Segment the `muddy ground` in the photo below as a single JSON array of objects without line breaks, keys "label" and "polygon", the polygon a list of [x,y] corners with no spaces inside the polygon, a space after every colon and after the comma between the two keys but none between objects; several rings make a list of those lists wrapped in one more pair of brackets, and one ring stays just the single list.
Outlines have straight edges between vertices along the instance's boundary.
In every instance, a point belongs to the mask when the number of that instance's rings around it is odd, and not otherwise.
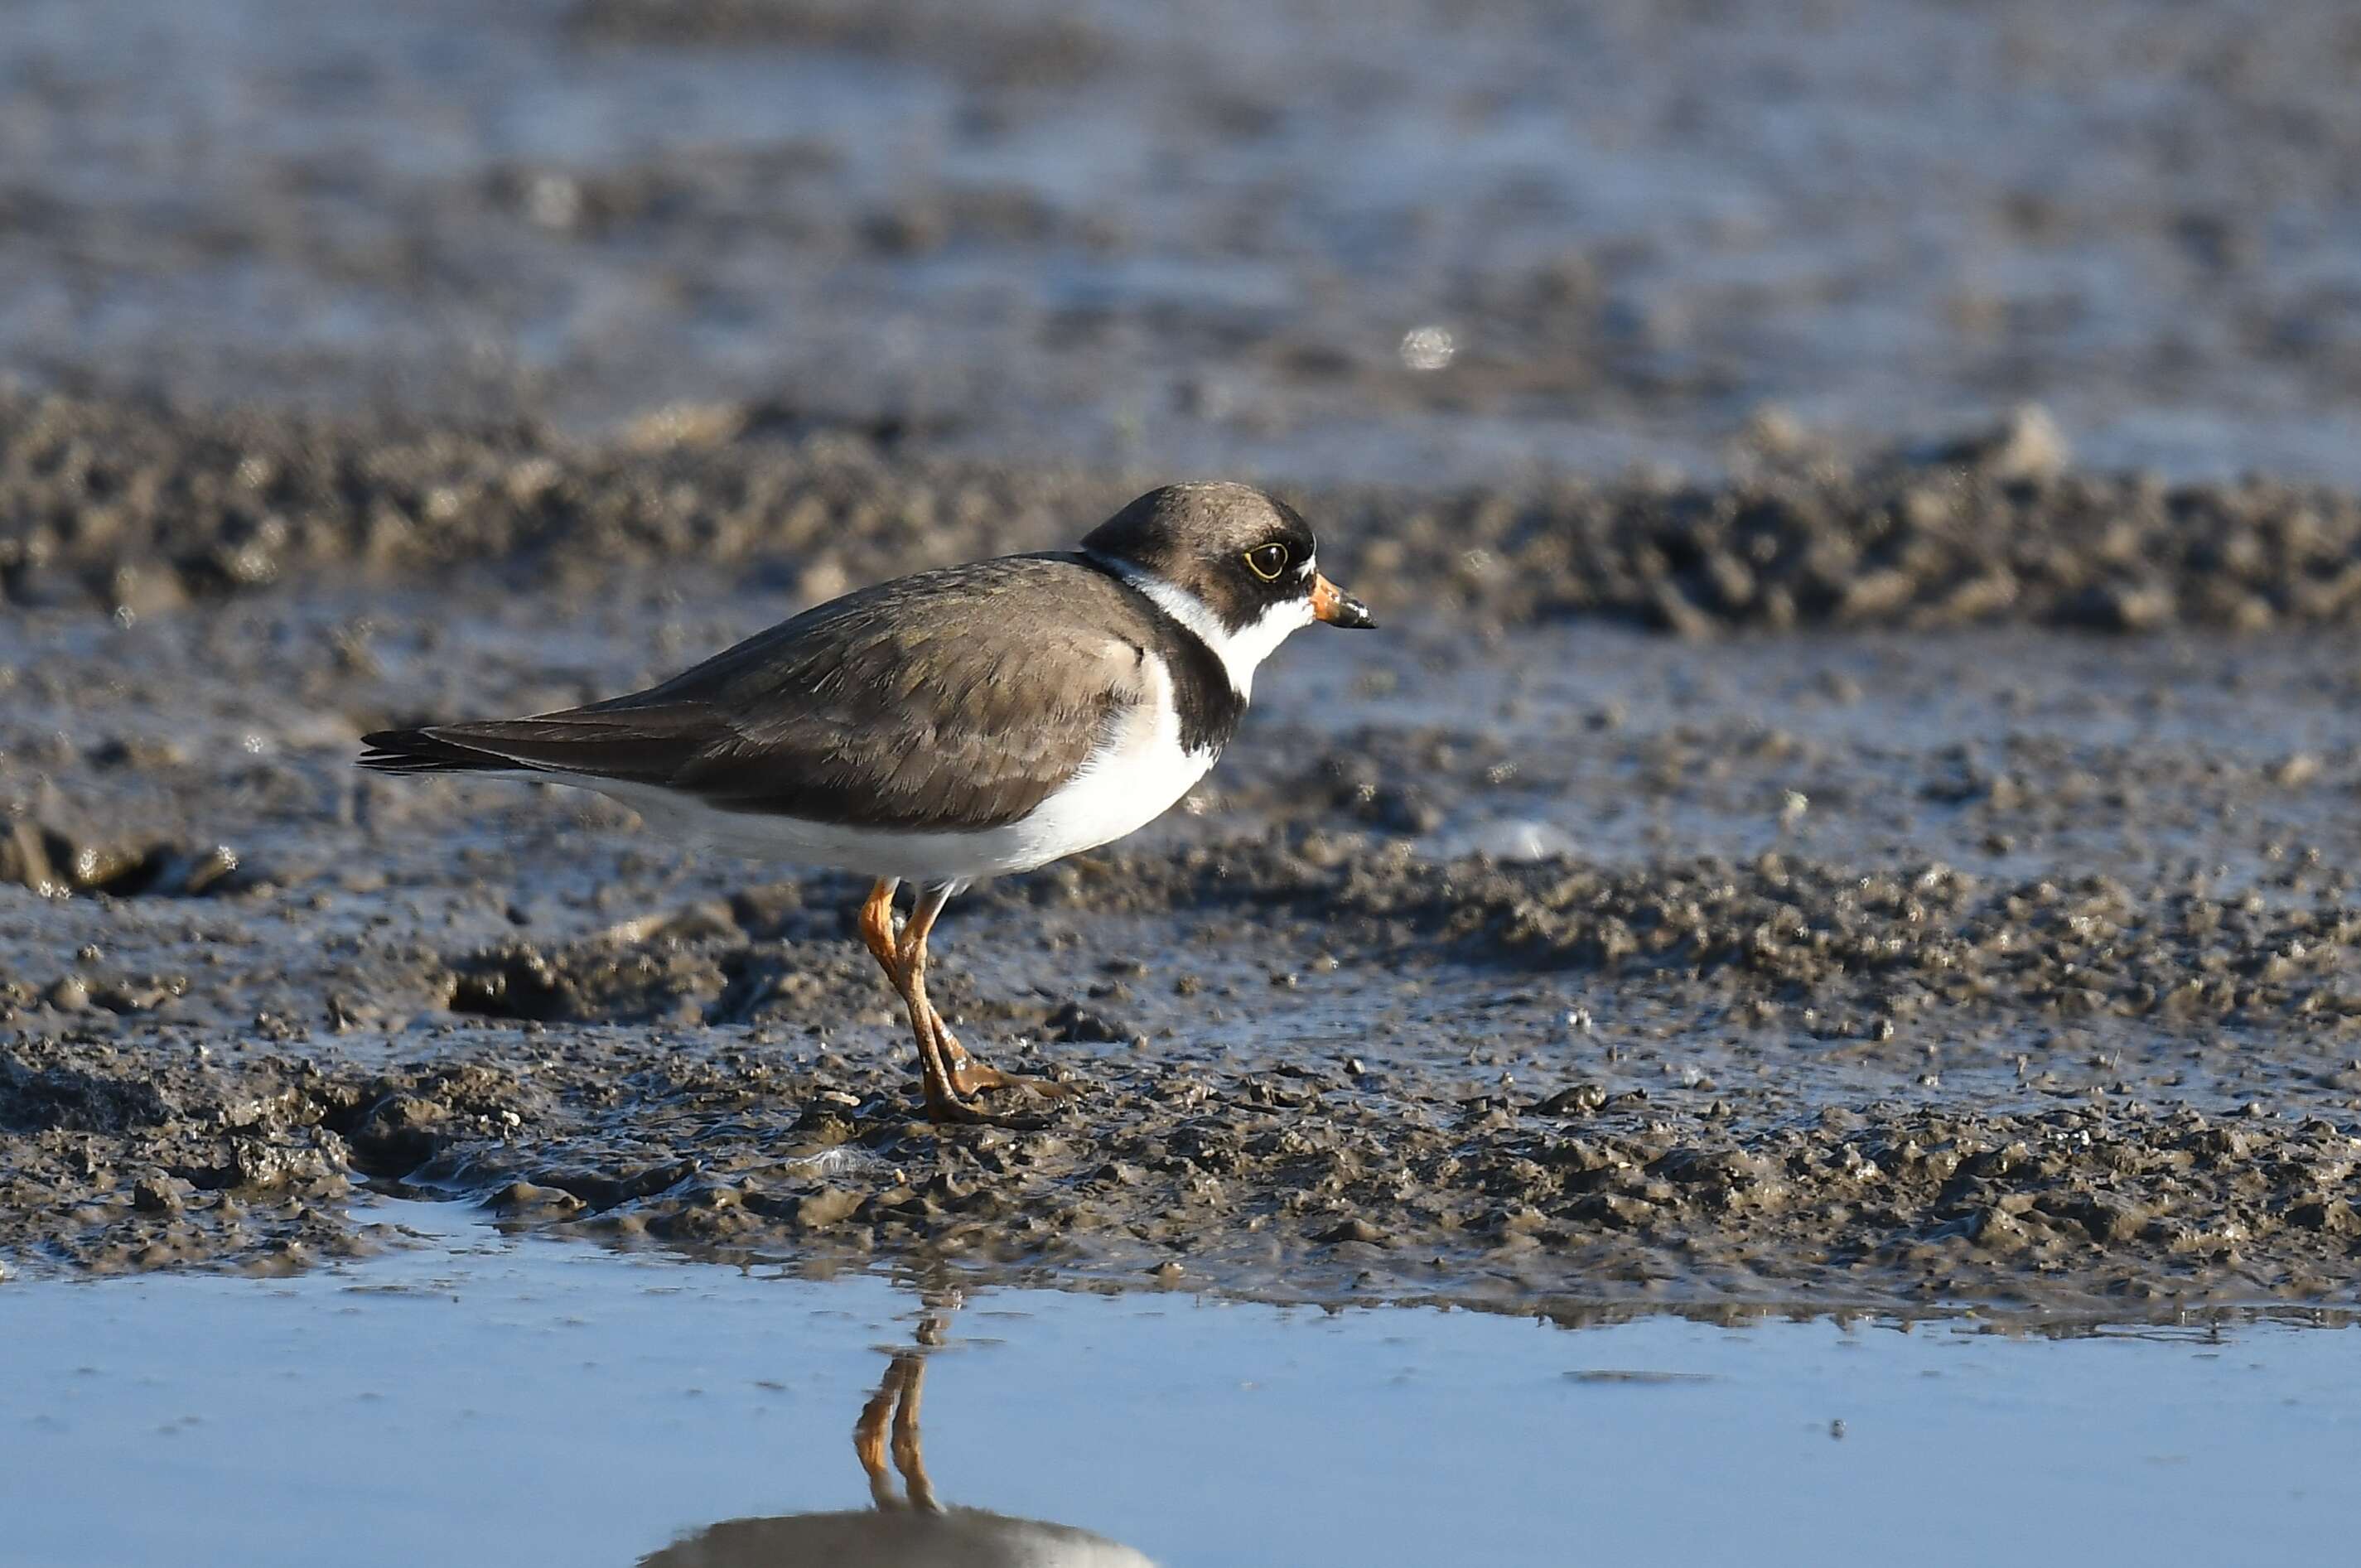
[{"label": "muddy ground", "polygon": [[[939,996],[980,1052],[1089,1086],[1044,1129],[938,1131],[915,1121],[905,1026],[849,927],[858,883],[675,850],[605,803],[519,784],[377,779],[349,766],[358,732],[399,718],[544,707],[642,681],[906,554],[928,560],[1077,532],[1116,480],[1002,474],[1027,510],[915,510],[934,472],[871,442],[770,443],[762,462],[826,466],[853,526],[804,533],[796,507],[751,502],[741,538],[702,557],[688,540],[723,536],[710,476],[762,466],[732,441],[684,458],[679,534],[586,525],[565,548],[470,496],[433,548],[368,559],[349,525],[405,488],[402,453],[491,451],[483,431],[357,435],[324,424],[296,435],[351,501],[250,582],[186,577],[187,602],[115,613],[80,590],[27,597],[0,634],[0,765],[12,833],[0,846],[0,1238],[18,1268],[281,1267],[393,1240],[347,1208],[356,1187],[453,1197],[522,1226],[825,1267],[953,1257],[1000,1277],[1183,1285],[1280,1296],[1626,1302],[1991,1303],[2147,1313],[2198,1302],[2351,1301],[2361,1244],[2361,678],[2341,634],[2209,614],[2200,560],[2246,560],[2258,598],[2293,607],[2321,566],[2230,544],[2258,487],[2158,510],[2140,569],[2178,578],[2170,614],[2105,634],[2026,594],[1949,627],[1896,601],[1862,627],[1767,630],[1714,612],[1685,640],[1637,615],[1568,615],[1600,556],[1532,547],[1515,595],[1422,595],[1424,501],[1396,493],[1332,526],[1334,557],[1388,624],[1378,637],[1302,636],[1279,657],[1231,755],[1174,817],[1135,841],[961,899],[939,940]],[[95,403],[16,414],[140,432],[159,489],[193,495],[225,477],[221,427]],[[1998,480],[1958,466],[1813,483],[1958,486],[2050,513],[2054,560],[2073,561],[2071,499],[2115,480]],[[231,508],[154,507],[109,570],[171,575],[221,545]],[[595,509],[644,452],[566,447],[557,490]],[[1790,526],[1798,558],[1835,559],[1847,512]],[[1745,515],[1733,494],[1700,490],[1697,517]]]},{"label": "muddy ground", "polygon": [[[0,600],[21,607],[82,605],[137,616],[331,575],[341,581],[498,576],[522,585],[690,559],[755,573],[807,599],[915,567],[1071,543],[1080,521],[1100,517],[1161,477],[984,465],[917,448],[873,424],[822,425],[773,404],[684,404],[647,412],[619,436],[584,442],[532,422],[457,428],[184,410],[51,396],[0,395]],[[2243,630],[2361,621],[2361,499],[2334,488],[2257,479],[2228,484],[2079,473],[2050,415],[2029,407],[1930,444],[1848,465],[1800,434],[1741,482],[1556,479],[1451,490],[1374,485],[1286,488],[1330,530],[1363,592],[1492,630],[1543,620],[1595,615],[1699,637],[1722,630],[2037,624],[2140,631],[2183,624]]]},{"label": "muddy ground", "polygon": [[[2338,0],[1546,5],[1087,5],[587,0],[478,5],[38,4],[0,14],[0,1239],[10,1269],[280,1266],[392,1241],[348,1206],[357,1187],[442,1193],[521,1224],[829,1267],[949,1255],[1005,1274],[1311,1296],[1653,1303],[1999,1301],[2146,1314],[2191,1302],[2352,1301],[2361,1196],[2361,448],[2355,442],[2359,28]],[[1212,472],[1270,479],[1322,527],[1324,565],[1378,609],[1379,635],[1299,638],[1269,673],[1234,752],[1172,817],[1128,845],[961,899],[938,939],[939,995],[978,1050],[1093,1085],[1046,1130],[937,1133],[912,1121],[903,1026],[849,929],[853,882],[675,850],[609,805],[524,786],[361,776],[355,739],[388,723],[550,707],[643,684],[812,601],[915,567],[1064,543],[1148,485]]]}]

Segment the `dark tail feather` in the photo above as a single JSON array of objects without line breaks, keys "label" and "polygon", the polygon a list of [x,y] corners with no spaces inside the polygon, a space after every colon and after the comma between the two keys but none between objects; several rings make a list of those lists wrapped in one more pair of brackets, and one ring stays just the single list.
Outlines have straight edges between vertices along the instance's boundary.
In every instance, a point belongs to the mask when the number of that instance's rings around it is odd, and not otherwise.
[{"label": "dark tail feather", "polygon": [[361,737],[366,750],[357,760],[360,766],[385,773],[400,774],[475,772],[534,771],[515,760],[444,739],[429,729],[403,729],[374,732]]},{"label": "dark tail feather", "polygon": [[667,783],[704,751],[738,740],[736,734],[701,705],[666,705],[609,710],[578,709],[518,719],[458,723],[378,732],[362,738],[369,749],[359,760],[362,765],[388,773],[514,772],[550,773],[637,783]]}]

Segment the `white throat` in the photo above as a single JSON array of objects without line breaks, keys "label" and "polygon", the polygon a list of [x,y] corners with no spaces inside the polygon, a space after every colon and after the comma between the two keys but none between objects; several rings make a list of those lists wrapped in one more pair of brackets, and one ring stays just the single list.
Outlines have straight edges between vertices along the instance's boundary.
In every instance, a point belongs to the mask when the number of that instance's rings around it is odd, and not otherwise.
[{"label": "white throat", "polygon": [[[1241,698],[1249,698],[1257,667],[1292,632],[1315,620],[1309,596],[1272,605],[1259,619],[1232,632],[1201,598],[1164,578],[1124,560],[1093,552],[1093,557],[1135,587],[1202,640],[1223,663],[1233,688]],[[1304,580],[1311,580],[1308,563]]]}]

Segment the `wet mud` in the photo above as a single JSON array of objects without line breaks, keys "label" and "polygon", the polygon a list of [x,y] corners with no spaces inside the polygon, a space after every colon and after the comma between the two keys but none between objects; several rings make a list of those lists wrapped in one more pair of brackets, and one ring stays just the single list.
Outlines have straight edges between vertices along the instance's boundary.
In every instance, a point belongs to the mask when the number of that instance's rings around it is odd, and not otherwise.
[{"label": "wet mud", "polygon": [[[0,396],[0,506],[14,522],[0,543],[0,598],[19,606],[82,604],[134,615],[320,578],[578,577],[685,559],[736,565],[814,598],[912,567],[1069,543],[1146,481],[899,454],[899,438],[875,425],[829,425],[773,404],[705,404],[650,411],[620,437],[580,442],[533,423],[467,427],[189,413],[125,402]],[[2186,483],[2075,472],[2048,415],[2025,409],[1990,430],[1849,466],[1805,445],[1741,482],[1542,481],[1464,490],[1340,485],[1291,492],[1341,546],[1360,591],[1497,629],[1580,615],[1694,635],[1817,627],[1931,629],[2016,621],[2106,631],[2346,626],[2361,619],[2361,499],[2331,488],[2266,481]]]},{"label": "wet mud", "polygon": [[[365,1187],[488,1206],[512,1225],[832,1269],[943,1259],[1004,1277],[1341,1299],[1990,1302],[2164,1313],[2188,1302],[2352,1301],[2361,1246],[2361,473],[2353,453],[2354,22],[2341,5],[1943,5],[1751,18],[1662,6],[1380,8],[1349,29],[1315,6],[876,8],[804,0],[322,7],[265,19],[245,0],[192,0],[99,27],[42,4],[0,17],[0,1249],[11,1269],[279,1268],[399,1240],[352,1205]],[[527,786],[368,778],[350,765],[359,733],[437,717],[544,710],[642,685],[810,603],[922,566],[1068,543],[1132,494],[1190,472],[1273,477],[1322,530],[1323,567],[1378,610],[1378,637],[1296,640],[1269,668],[1231,757],[1138,840],[961,898],[938,938],[937,1000],[980,1055],[1091,1086],[1046,1129],[937,1131],[913,1119],[905,1025],[850,928],[857,884],[675,850],[610,804]]]},{"label": "wet mud", "polygon": [[[2342,653],[2312,638],[1961,632],[1697,642],[1596,625],[1490,634],[1434,612],[1382,641],[1305,639],[1275,663],[1235,751],[1174,817],[1136,841],[978,890],[956,903],[938,943],[937,1000],[979,1053],[1086,1087],[1042,1129],[935,1129],[917,1119],[906,1027],[851,928],[854,878],[796,879],[647,839],[620,809],[553,790],[373,779],[350,768],[352,738],[390,712],[498,710],[605,690],[779,611],[782,593],[693,570],[449,590],[314,587],[128,622],[70,606],[30,613],[6,637],[17,700],[0,746],[18,850],[52,869],[0,889],[0,1242],[17,1268],[284,1267],[398,1241],[349,1205],[362,1189],[479,1204],[508,1224],[642,1246],[835,1268],[946,1262],[993,1278],[1214,1289],[1293,1299],[1683,1305],[1796,1301],[2165,1313],[2200,1302],[2349,1301],[2361,1245],[2361,909],[2352,874],[2361,739]],[[200,886],[181,866],[235,867]]]},{"label": "wet mud", "polygon": [[1078,1107],[1044,1130],[939,1130],[917,1122],[901,1063],[855,1060],[756,1031],[535,1030],[441,1038],[429,1058],[386,1071],[270,1056],[226,1066],[71,1037],[9,1048],[0,1091],[7,1154],[7,1244],[18,1255],[102,1270],[220,1260],[261,1268],[294,1266],[371,1244],[338,1215],[352,1186],[474,1201],[513,1225],[826,1270],[918,1258],[998,1279],[1167,1286],[1312,1300],[1429,1299],[1486,1303],[1991,1305],[2142,1313],[2213,1302],[2347,1299],[2361,1228],[2353,1205],[2355,1072],[2323,1115],[2264,1104],[2213,1113],[2135,1095],[1895,1096],[1809,1111],[1790,1098],[1694,1081],[1649,1090],[1581,1081],[1543,1091],[1464,1070],[1325,1056],[1102,1056],[1037,1047],[1016,1058],[1089,1085]]}]

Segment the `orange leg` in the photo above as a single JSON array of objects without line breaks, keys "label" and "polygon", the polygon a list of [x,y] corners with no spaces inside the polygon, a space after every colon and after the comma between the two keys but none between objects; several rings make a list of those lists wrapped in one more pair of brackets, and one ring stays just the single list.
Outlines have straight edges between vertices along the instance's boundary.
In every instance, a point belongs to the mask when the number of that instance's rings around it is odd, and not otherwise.
[{"label": "orange leg", "polygon": [[897,879],[880,879],[873,885],[859,910],[859,927],[867,948],[892,978],[895,973],[894,896],[899,883]]},{"label": "orange leg", "polygon": [[946,885],[924,890],[900,936],[897,953],[918,1004],[923,1004],[925,1023],[918,1025],[918,1005],[913,1007],[914,1026],[921,1027],[931,1036],[943,1077],[953,1096],[951,1105],[942,1108],[930,1102],[929,1111],[939,1120],[988,1120],[1009,1125],[1039,1125],[1039,1117],[983,1114],[973,1104],[973,1096],[995,1090],[1019,1091],[1042,1099],[1068,1099],[1078,1093],[1074,1087],[1051,1080],[1006,1073],[970,1056],[925,994],[924,977],[928,959],[926,945],[935,921],[956,889]]},{"label": "orange leg", "polygon": [[[907,930],[896,937],[893,903],[898,879],[879,879],[860,909],[859,925],[864,942],[907,1007],[917,1047],[925,1097],[930,1115],[939,1120],[974,1120],[959,1114],[958,1097],[933,1028],[934,1015],[923,988],[923,947],[915,969],[910,959]],[[927,901],[923,894],[918,902],[922,910]]]},{"label": "orange leg", "polygon": [[860,927],[865,943],[906,1005],[918,1051],[928,1115],[935,1121],[1038,1125],[1040,1119],[991,1113],[976,1102],[975,1096],[995,1090],[1019,1090],[1045,1099],[1071,1097],[1076,1091],[1071,1086],[1005,1073],[970,1056],[926,993],[927,941],[935,922],[956,888],[944,884],[922,890],[899,933],[895,930],[893,901],[898,882],[881,878],[860,909]]}]

